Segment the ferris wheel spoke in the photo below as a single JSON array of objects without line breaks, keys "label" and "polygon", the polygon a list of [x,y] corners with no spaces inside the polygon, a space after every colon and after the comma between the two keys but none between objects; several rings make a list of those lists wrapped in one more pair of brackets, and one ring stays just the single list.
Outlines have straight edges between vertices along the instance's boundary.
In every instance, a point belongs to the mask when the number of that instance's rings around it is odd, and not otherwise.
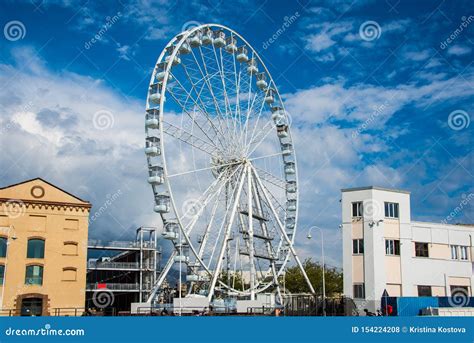
[{"label": "ferris wheel spoke", "polygon": [[[271,121],[268,121],[257,135],[249,142],[247,146],[248,146],[248,156],[251,156],[253,153],[268,136],[274,129]],[[271,126],[269,130],[268,126]],[[252,150],[249,149],[252,148]]]},{"label": "ferris wheel spoke", "polygon": [[183,110],[187,115],[196,125],[199,129],[209,141],[209,144],[215,145],[214,141],[202,127],[195,121],[194,122],[193,116],[179,100],[171,90],[168,91],[175,100],[176,101],[178,105],[180,105]]},{"label": "ferris wheel spoke", "polygon": [[210,144],[209,142],[204,140],[181,128],[163,120],[162,122],[163,128],[163,132],[170,136],[179,140],[212,156],[215,152],[219,150],[214,144]]},{"label": "ferris wheel spoke", "polygon": [[216,110],[216,116],[218,120],[221,132],[223,132],[226,119],[223,114],[219,104],[212,85],[210,81],[210,75],[207,64],[205,60],[205,55],[203,52],[203,48],[199,47],[200,56],[202,61],[203,66],[206,76],[205,76],[203,71],[193,51],[192,52],[193,57],[198,67],[211,95],[212,100]]},{"label": "ferris wheel spoke", "polygon": [[255,170],[256,170],[261,174],[261,178],[266,181],[282,189],[286,189],[286,181],[274,175],[273,174],[262,169],[254,166]]},{"label": "ferris wheel spoke", "polygon": [[[263,96],[262,101],[258,114],[257,119],[252,131],[249,142],[246,147],[246,152],[248,153],[250,149],[251,145],[255,139],[254,137],[256,134],[256,130],[258,126],[260,119],[262,113],[265,105],[264,97]],[[265,124],[264,128],[269,123],[271,123],[271,121],[269,121]],[[260,133],[264,130],[257,132]]]},{"label": "ferris wheel spoke", "polygon": [[179,176],[181,176],[197,172],[209,170],[218,168],[231,166],[233,165],[237,165],[242,163],[242,161],[235,161],[237,162],[232,162],[221,164],[214,165],[209,167],[201,168],[173,174],[166,176],[169,178],[173,178]]},{"label": "ferris wheel spoke", "polygon": [[[172,74],[175,80],[180,87],[180,88],[184,90],[186,94],[186,99],[184,103],[178,99],[178,95],[170,88],[169,91],[173,98],[186,114],[187,114],[200,130],[208,139],[212,144],[215,144],[214,141],[217,137],[220,143],[220,135],[214,130],[215,134],[215,137],[210,137],[208,133],[204,129],[194,118],[190,113],[186,105],[188,99],[191,99],[194,104],[200,111],[204,116],[208,117],[209,115],[196,101],[192,96],[190,92],[187,91],[179,80],[178,80],[176,75]],[[215,128],[211,125],[213,129]],[[221,144],[222,146],[222,141]]]},{"label": "ferris wheel spoke", "polygon": [[[218,139],[224,134],[221,130],[221,128],[217,128],[215,124],[211,119],[209,111],[207,110],[208,106],[204,103],[201,97],[202,92],[203,93],[205,85],[207,84],[206,80],[207,78],[203,76],[203,84],[200,89],[198,93],[197,88],[197,86],[195,82],[193,82],[192,78],[185,63],[182,64],[182,65],[186,75],[188,79],[191,84],[192,89],[196,92],[197,99],[198,99],[200,103],[202,108],[202,112],[204,113],[207,120],[209,124],[214,130]],[[194,100],[193,100],[196,105],[197,105],[196,101]]]},{"label": "ferris wheel spoke", "polygon": [[[226,113],[226,123],[229,123],[229,119],[232,115],[232,112],[229,100],[227,93],[225,80],[225,76],[223,68],[222,49],[220,51],[220,58],[219,60],[215,46],[213,45],[214,54],[217,66],[222,84],[222,86],[224,105]],[[228,126],[229,130],[228,132],[229,136],[232,136],[231,133],[232,132],[230,127]]]}]

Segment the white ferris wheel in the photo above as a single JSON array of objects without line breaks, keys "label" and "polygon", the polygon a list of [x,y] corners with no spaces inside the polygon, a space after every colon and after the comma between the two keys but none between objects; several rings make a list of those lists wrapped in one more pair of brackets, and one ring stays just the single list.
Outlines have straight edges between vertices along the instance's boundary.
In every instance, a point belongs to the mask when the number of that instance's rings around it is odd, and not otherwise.
[{"label": "white ferris wheel", "polygon": [[149,299],[154,299],[173,267],[179,266],[180,282],[186,283],[187,295],[200,294],[208,297],[210,302],[216,294],[254,298],[257,293],[277,290],[280,295],[279,279],[292,255],[301,269],[311,292],[315,293],[294,248],[298,210],[298,182],[296,157],[290,129],[290,119],[274,81],[258,54],[242,36],[227,27],[216,24],[206,24],[186,30],[173,38],[160,55],[152,75],[147,96],[145,128],[146,134],[146,153],[149,171],[148,181],[152,186],[155,202],[154,211],[160,214],[163,224],[163,237],[172,243],[172,253],[159,276]]}]

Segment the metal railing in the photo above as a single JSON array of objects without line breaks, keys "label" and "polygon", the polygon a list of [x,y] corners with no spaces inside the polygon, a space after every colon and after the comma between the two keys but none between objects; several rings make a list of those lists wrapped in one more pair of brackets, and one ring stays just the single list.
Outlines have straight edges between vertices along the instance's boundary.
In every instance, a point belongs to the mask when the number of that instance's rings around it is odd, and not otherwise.
[{"label": "metal railing", "polygon": [[[126,248],[130,248],[139,249],[140,247],[140,242],[138,241],[111,241],[93,240],[89,240],[88,242],[88,246],[93,247],[107,247]],[[145,248],[155,248],[155,244],[154,242],[144,241],[142,247]]]},{"label": "metal railing", "polygon": [[[102,269],[100,268],[107,269],[139,269],[140,267],[139,262],[120,262],[100,261],[88,261],[88,268],[91,269]],[[141,268],[152,268],[151,263],[150,265],[146,264],[145,264],[141,266],[143,267]]]},{"label": "metal railing", "polygon": [[137,283],[103,283],[107,287],[103,288],[98,288],[98,284],[103,285],[100,283],[89,283],[85,286],[87,290],[97,290],[101,291],[114,290],[122,290],[135,291],[139,291],[139,284]]}]

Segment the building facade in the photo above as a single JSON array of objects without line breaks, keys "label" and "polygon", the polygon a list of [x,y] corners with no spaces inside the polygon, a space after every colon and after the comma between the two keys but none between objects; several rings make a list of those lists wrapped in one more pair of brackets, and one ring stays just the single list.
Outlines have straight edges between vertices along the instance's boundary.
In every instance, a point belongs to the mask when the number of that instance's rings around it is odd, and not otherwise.
[{"label": "building facade", "polygon": [[58,308],[84,308],[85,300],[88,221],[91,204],[39,178],[0,188],[0,248],[1,314],[30,315],[54,315]]},{"label": "building facade", "polygon": [[474,225],[454,225],[438,223],[418,222],[411,220],[410,193],[406,191],[372,187],[342,189],[343,268],[344,276],[344,294],[352,298],[358,303],[373,311],[380,307],[380,300],[385,291],[390,296],[450,296],[460,291],[471,297],[474,283],[472,258],[473,254]]}]

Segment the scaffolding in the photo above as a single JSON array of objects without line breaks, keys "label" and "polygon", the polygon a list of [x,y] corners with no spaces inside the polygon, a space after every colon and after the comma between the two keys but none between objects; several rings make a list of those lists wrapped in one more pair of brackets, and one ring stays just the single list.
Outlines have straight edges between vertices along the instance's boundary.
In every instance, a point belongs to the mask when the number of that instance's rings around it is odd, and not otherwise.
[{"label": "scaffolding", "polygon": [[93,301],[95,292],[112,292],[117,303],[111,305],[116,311],[129,309],[132,302],[141,302],[148,297],[159,275],[161,259],[161,251],[158,245],[158,238],[157,227],[141,227],[136,230],[135,240],[129,241],[110,241],[88,240],[88,252],[91,253],[100,251],[102,256],[98,258],[87,260],[87,279],[86,290],[87,294],[86,307],[91,308],[95,306]]}]

